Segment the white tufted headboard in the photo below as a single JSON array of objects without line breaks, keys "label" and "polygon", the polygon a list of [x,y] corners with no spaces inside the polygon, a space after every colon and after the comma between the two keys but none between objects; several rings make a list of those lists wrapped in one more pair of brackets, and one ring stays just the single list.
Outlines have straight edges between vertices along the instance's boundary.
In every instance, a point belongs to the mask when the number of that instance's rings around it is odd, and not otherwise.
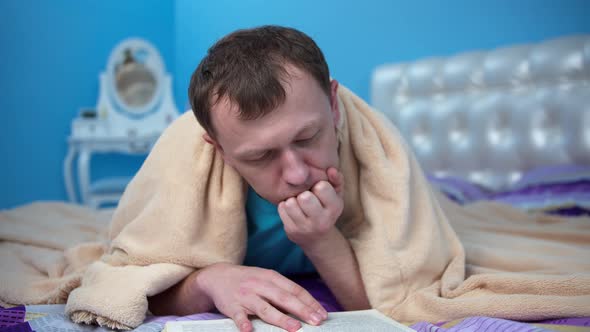
[{"label": "white tufted headboard", "polygon": [[387,115],[401,131],[426,171],[440,176],[451,175],[465,178],[493,189],[501,189],[518,180],[523,171],[539,166],[570,163],[590,165],[590,35],[580,35],[551,40],[537,44],[512,46],[489,51],[476,51],[445,58],[431,58],[409,63],[388,64],[377,67],[373,73],[371,85],[371,104]]}]

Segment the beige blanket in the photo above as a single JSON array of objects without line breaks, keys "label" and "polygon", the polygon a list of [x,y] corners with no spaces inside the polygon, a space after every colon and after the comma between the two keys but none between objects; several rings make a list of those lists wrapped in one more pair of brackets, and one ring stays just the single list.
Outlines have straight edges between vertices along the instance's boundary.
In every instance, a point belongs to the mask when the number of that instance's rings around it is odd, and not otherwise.
[{"label": "beige blanket", "polygon": [[[488,203],[462,207],[455,205],[429,186],[421,169],[396,129],[382,116],[341,85],[339,91],[341,118],[339,129],[341,168],[345,178],[345,210],[337,225],[350,241],[358,260],[363,280],[371,305],[395,319],[408,322],[421,320],[436,321],[479,315],[528,320],[567,316],[590,316],[590,220],[528,215],[508,207]],[[44,303],[67,302],[66,311],[74,321],[123,328],[135,327],[143,321],[147,308],[147,296],[157,294],[179,281],[195,269],[220,261],[240,263],[246,250],[245,183],[201,137],[203,132],[190,112],[182,116],[165,131],[142,167],[130,184],[112,218],[108,236],[103,233],[109,214],[59,203],[35,204],[0,213],[0,300],[5,303]]]}]

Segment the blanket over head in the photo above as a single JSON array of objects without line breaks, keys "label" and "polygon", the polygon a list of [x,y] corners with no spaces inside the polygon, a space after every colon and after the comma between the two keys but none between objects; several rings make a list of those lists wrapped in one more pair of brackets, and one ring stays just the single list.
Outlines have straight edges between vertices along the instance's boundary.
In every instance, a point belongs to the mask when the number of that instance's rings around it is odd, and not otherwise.
[{"label": "blanket over head", "polygon": [[[340,165],[345,181],[345,209],[337,225],[352,246],[371,305],[397,320],[409,322],[421,320],[436,321],[479,315],[528,320],[556,317],[590,315],[590,219],[570,219],[526,214],[506,206],[483,202],[465,207],[456,205],[431,188],[416,160],[393,124],[341,85],[339,96],[341,119],[338,130]],[[147,298],[169,288],[195,270],[216,262],[241,263],[245,255],[247,234],[245,207],[246,183],[201,136],[204,132],[190,112],[177,119],[162,135],[140,170],[128,186],[112,218],[108,238],[99,228],[106,216],[92,210],[60,204],[31,205],[1,213],[0,298],[4,303],[47,303],[67,301],[66,311],[74,321],[104,325],[116,328],[131,328],[143,323],[147,309]],[[74,230],[52,243],[47,237],[33,236],[40,226]]]}]

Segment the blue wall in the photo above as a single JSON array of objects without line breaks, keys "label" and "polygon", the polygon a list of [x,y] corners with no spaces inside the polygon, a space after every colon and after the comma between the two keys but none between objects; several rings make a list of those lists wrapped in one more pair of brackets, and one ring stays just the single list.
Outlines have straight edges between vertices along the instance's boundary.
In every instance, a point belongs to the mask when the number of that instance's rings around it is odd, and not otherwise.
[{"label": "blue wall", "polygon": [[498,0],[406,1],[396,0],[330,1],[300,0],[296,1],[269,1],[261,0],[239,1],[227,0],[205,1],[177,0],[175,17],[176,39],[176,99],[185,98],[191,72],[205,53],[208,46],[220,37],[236,29],[266,24],[281,24],[301,29],[313,37],[325,53],[333,76],[365,99],[369,97],[369,84],[371,71],[376,66],[385,62],[406,61],[433,55],[449,55],[457,52],[479,48],[486,49],[514,43],[531,42],[573,33],[590,33],[590,1],[550,0]]},{"label": "blue wall", "polygon": [[[200,1],[186,0],[119,0],[93,1],[65,0],[8,0],[0,2],[0,12],[3,19],[0,35],[1,60],[0,71],[0,153],[2,160],[0,171],[0,209],[36,200],[62,200],[66,198],[63,182],[62,165],[70,122],[81,106],[95,106],[98,92],[98,74],[104,67],[112,47],[120,40],[130,36],[139,36],[150,40],[159,48],[174,79],[173,85],[176,102],[179,108],[184,107],[190,75],[210,45],[219,38],[235,29],[267,24],[282,24],[301,29],[313,37],[325,52],[334,77],[366,99],[369,94],[369,82],[371,71],[375,66],[386,62],[406,61],[433,55],[448,55],[466,50],[491,48],[514,43],[533,42],[574,33],[590,33],[590,1],[559,0],[485,1],[462,0],[446,1],[413,1],[367,0],[354,2],[301,0],[297,1],[233,0]],[[141,160],[126,160],[123,167],[133,171]],[[119,167],[106,162],[102,168]]]},{"label": "blue wall", "polygon": [[[66,139],[70,129],[70,123],[77,113],[80,107],[96,105],[98,94],[98,74],[105,66],[112,47],[121,40],[130,36],[140,36],[152,41],[160,50],[167,64],[172,64],[174,55],[174,34],[173,27],[174,3],[167,0],[88,1],[68,0],[34,1],[30,0],[0,0],[0,15],[2,19],[0,34],[1,59],[0,72],[0,152],[2,163],[0,167],[0,209],[35,200],[66,200],[62,171],[62,162],[67,150]],[[137,161],[124,159],[124,169],[137,168]],[[117,166],[104,163],[103,169]]]}]

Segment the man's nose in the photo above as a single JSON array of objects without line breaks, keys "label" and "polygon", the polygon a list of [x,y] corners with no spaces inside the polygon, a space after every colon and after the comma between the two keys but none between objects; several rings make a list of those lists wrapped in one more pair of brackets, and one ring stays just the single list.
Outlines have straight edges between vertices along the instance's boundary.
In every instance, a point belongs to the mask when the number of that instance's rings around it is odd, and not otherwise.
[{"label": "man's nose", "polygon": [[298,152],[292,150],[288,150],[283,153],[281,160],[283,171],[282,173],[284,181],[293,186],[300,186],[305,184],[309,176],[310,172],[308,165],[304,161],[302,157]]}]

